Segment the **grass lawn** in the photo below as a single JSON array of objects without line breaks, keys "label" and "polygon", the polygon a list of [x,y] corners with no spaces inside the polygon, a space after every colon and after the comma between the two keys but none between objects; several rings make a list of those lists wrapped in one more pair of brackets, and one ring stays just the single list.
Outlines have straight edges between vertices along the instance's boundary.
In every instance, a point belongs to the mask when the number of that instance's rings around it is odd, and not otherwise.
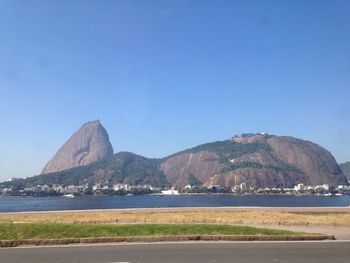
[{"label": "grass lawn", "polygon": [[0,224],[0,240],[38,239],[78,238],[91,237],[107,237],[130,236],[163,236],[167,235],[171,236],[176,235],[301,235],[301,233],[283,230],[276,230],[260,228],[256,228],[243,226],[221,225],[213,224],[124,224],[126,225],[120,224]]}]

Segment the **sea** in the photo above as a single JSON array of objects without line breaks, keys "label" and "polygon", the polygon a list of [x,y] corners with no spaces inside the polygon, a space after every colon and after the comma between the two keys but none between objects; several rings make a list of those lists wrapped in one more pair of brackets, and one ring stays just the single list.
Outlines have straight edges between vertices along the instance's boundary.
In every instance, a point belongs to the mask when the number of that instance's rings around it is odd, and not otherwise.
[{"label": "sea", "polygon": [[145,195],[121,196],[79,196],[72,198],[67,198],[62,196],[48,197],[33,197],[7,196],[0,198],[0,212],[15,212],[38,211],[84,210],[91,209],[115,209],[138,208],[164,208],[187,207],[237,207],[241,206],[266,207],[345,207],[350,206],[350,196],[299,196],[257,195],[242,196],[215,194],[201,194],[197,195],[179,195],[167,196]]}]

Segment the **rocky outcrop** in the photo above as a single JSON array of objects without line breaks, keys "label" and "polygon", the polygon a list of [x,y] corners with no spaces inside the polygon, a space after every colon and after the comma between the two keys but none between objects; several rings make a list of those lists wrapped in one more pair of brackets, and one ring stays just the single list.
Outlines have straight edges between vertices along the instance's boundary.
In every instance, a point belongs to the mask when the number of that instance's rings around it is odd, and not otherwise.
[{"label": "rocky outcrop", "polygon": [[99,121],[92,121],[86,123],[75,133],[69,139],[58,151],[51,160],[47,163],[42,172],[42,174],[46,174],[65,170],[76,167],[87,165],[101,159],[107,158],[113,156],[113,149],[109,140],[109,137],[107,132]]},{"label": "rocky outcrop", "polygon": [[214,174],[219,172],[222,165],[217,161],[219,156],[215,152],[205,151],[202,151],[194,153],[187,153],[179,154],[167,159],[161,164],[161,168],[167,177],[167,179],[172,185],[181,186],[183,187],[189,183],[188,179],[191,174],[195,176],[200,182],[205,182]]},{"label": "rocky outcrop", "polygon": [[350,162],[346,162],[341,164],[340,163],[340,167],[343,172],[347,178],[350,183]]},{"label": "rocky outcrop", "polygon": [[60,182],[73,183],[110,181],[111,182],[125,182],[133,185],[144,184],[151,184],[157,186],[171,185],[177,187],[183,187],[192,182],[206,186],[220,185],[228,187],[244,183],[248,186],[259,187],[292,187],[297,184],[314,185],[328,184],[335,187],[340,184],[347,185],[348,181],[332,155],[326,150],[315,143],[285,136],[277,136],[260,133],[256,134],[246,134],[234,137],[228,140],[209,143],[194,147],[161,159],[150,159],[130,153],[119,153],[112,156],[113,150],[106,131],[99,121],[86,123],[68,140],[44,168],[43,174],[54,173],[51,178]]},{"label": "rocky outcrop", "polygon": [[303,174],[308,175],[303,179],[305,184],[309,185],[326,184],[335,185],[343,183],[346,184],[345,178],[341,170],[333,156],[326,150],[318,145],[311,142],[293,138],[291,137],[280,137],[274,136],[266,140],[272,148],[278,159],[285,163],[294,167],[303,172]]},{"label": "rocky outcrop", "polygon": [[332,155],[326,150],[320,146],[314,143],[290,137],[282,136],[274,136],[263,134],[247,134],[249,135],[236,136],[229,140],[201,145],[169,157],[161,164],[161,168],[166,175],[169,182],[174,185],[180,187],[184,187],[188,182],[189,175],[193,176],[204,184],[204,186],[218,185],[225,186],[233,186],[241,183],[245,183],[249,186],[260,187],[275,187],[280,186],[287,187],[302,183],[306,185],[313,185],[328,184],[334,186],[341,184],[347,184],[347,180]]}]

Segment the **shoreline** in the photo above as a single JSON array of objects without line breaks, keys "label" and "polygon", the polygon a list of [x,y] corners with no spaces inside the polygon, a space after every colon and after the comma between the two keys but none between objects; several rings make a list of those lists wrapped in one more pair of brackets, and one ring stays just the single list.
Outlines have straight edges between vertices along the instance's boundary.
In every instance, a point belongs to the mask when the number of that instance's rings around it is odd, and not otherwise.
[{"label": "shoreline", "polygon": [[[317,197],[329,197],[350,196],[350,194],[338,194],[326,193],[322,194],[318,193],[265,193],[240,193],[226,192],[228,193],[222,192],[209,193],[202,192],[204,193],[189,193],[167,194],[158,193],[142,194],[101,194],[74,194],[77,196],[149,196],[185,196],[208,195],[227,195],[240,197],[251,196],[271,196],[304,197],[316,196]],[[66,194],[55,193],[57,194],[12,194],[0,195],[0,197],[57,197],[62,197]]]},{"label": "shoreline", "polygon": [[0,212],[0,215],[32,214],[47,214],[70,213],[82,213],[109,212],[184,212],[192,212],[197,211],[201,212],[206,211],[212,211],[235,212],[275,212],[316,213],[350,213],[350,206],[332,207],[276,207],[254,206],[240,206],[236,207],[171,207],[149,208],[124,208],[102,209],[93,209],[71,210],[59,210],[37,211],[29,211],[7,212]]}]

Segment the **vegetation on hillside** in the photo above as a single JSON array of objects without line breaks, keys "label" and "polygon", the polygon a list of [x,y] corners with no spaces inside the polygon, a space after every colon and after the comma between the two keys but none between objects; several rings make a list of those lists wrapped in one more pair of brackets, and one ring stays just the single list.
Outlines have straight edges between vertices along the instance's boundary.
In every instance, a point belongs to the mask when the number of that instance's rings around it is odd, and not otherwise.
[{"label": "vegetation on hillside", "polygon": [[160,168],[160,163],[158,159],[150,159],[127,152],[116,153],[112,158],[103,159],[85,166],[78,167],[63,171],[49,174],[40,175],[23,179],[19,179],[9,182],[4,182],[0,185],[3,187],[10,187],[20,188],[29,187],[37,185],[50,185],[54,184],[67,185],[80,185],[86,183],[96,183],[108,181],[110,184],[117,183],[128,183],[132,185],[149,184],[161,187],[166,186],[169,184],[166,179],[166,177]]},{"label": "vegetation on hillside", "polygon": [[[247,161],[236,163],[231,163],[230,160],[241,157],[248,154],[252,154],[258,152],[264,152],[271,155],[272,150],[271,146],[267,143],[263,142],[243,143],[238,143],[232,140],[226,140],[224,141],[218,141],[197,146],[176,154],[187,153],[195,153],[201,151],[206,151],[215,152],[219,156],[217,160],[221,163],[225,165],[221,170],[222,173],[232,171],[239,169],[251,168],[256,169],[268,169],[272,170],[276,172],[293,172],[302,174],[304,173],[295,167],[285,163],[279,160],[277,165],[264,165],[260,163]],[[248,133],[246,136],[250,136]]]},{"label": "vegetation on hillside", "polygon": [[270,165],[264,165],[260,163],[254,162],[240,162],[236,163],[232,163],[221,169],[221,173],[232,171],[239,169],[249,168],[258,169],[268,169],[272,170],[276,172],[295,172],[301,174],[303,174],[303,172],[293,166],[286,164],[281,162],[279,166],[268,164]]},{"label": "vegetation on hillside", "polygon": [[271,151],[271,147],[266,143],[261,143],[257,142],[246,144],[237,143],[232,140],[225,140],[223,141],[217,141],[200,145],[172,155],[166,158],[167,159],[173,156],[184,153],[194,153],[202,151],[208,151],[217,153],[220,161],[225,161],[228,159],[236,158],[244,155],[254,153],[258,151]]},{"label": "vegetation on hillside", "polygon": [[[125,183],[132,185],[143,185],[147,184],[158,187],[164,187],[169,186],[166,176],[161,169],[161,164],[170,158],[179,155],[189,153],[195,153],[203,151],[208,151],[216,154],[213,159],[208,161],[219,162],[221,167],[219,173],[225,173],[241,169],[266,169],[283,176],[283,174],[293,174],[293,178],[299,176],[306,176],[304,172],[294,166],[281,161],[276,155],[274,151],[268,143],[264,140],[250,143],[239,143],[232,140],[224,140],[203,144],[177,153],[162,159],[153,159],[147,158],[128,152],[121,152],[114,155],[110,158],[103,159],[87,165],[59,172],[31,177],[24,179],[19,179],[8,182],[4,182],[0,184],[0,188],[11,187],[15,189],[21,189],[38,185],[48,185],[59,184],[64,186],[69,185],[81,185],[87,183],[100,183],[104,184]],[[198,180],[199,175],[188,174],[188,183],[193,186],[202,186],[203,182]],[[274,161],[270,163],[259,162],[259,158],[249,159],[257,152],[256,156],[264,156]],[[300,147],[306,147],[303,141],[288,137],[281,137],[286,140],[292,143],[302,144]],[[346,163],[340,166],[350,179],[350,163]],[[244,161],[238,160],[242,156]],[[216,169],[215,173],[219,172]]]},{"label": "vegetation on hillside", "polygon": [[200,186],[204,183],[202,182],[196,178],[193,174],[190,174],[188,177],[188,183],[192,186]]}]

